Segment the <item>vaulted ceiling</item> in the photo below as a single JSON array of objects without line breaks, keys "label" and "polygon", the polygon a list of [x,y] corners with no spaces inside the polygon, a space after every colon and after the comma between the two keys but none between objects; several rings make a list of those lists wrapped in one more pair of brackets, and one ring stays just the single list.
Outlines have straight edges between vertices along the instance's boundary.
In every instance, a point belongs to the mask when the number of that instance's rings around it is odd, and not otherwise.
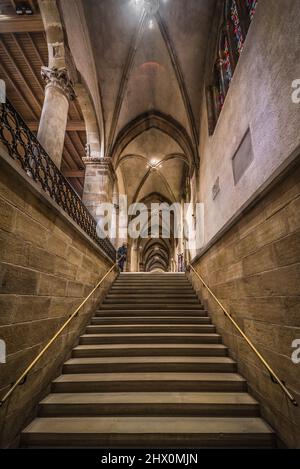
[{"label": "vaulted ceiling", "polygon": [[[66,30],[66,38],[81,76],[90,92],[98,119],[101,141],[102,154],[113,158],[115,167],[119,169],[130,201],[138,201],[153,193],[171,201],[180,200],[185,183],[185,179],[199,163],[198,143],[205,60],[216,0],[57,0]],[[0,50],[1,74],[7,82],[7,94],[28,125],[36,132],[44,97],[44,84],[41,79],[40,68],[47,63],[47,46],[37,0],[28,1],[34,12],[34,16],[18,18],[15,13],[16,0],[0,0]],[[78,192],[82,193],[84,170],[83,162],[85,138],[83,117],[77,102],[70,105],[68,129],[66,136],[62,169],[71,179]]]},{"label": "vaulted ceiling", "polygon": [[[215,4],[214,0],[101,0],[90,0],[82,2],[85,18],[95,62],[102,106],[103,136],[105,155],[113,157],[116,166],[121,168],[127,192],[131,201],[138,201],[152,193],[159,193],[173,201],[178,200],[184,184],[184,178],[198,163],[198,138],[205,60],[209,35]],[[71,0],[62,0],[65,4]],[[156,166],[155,170],[150,166]]]}]

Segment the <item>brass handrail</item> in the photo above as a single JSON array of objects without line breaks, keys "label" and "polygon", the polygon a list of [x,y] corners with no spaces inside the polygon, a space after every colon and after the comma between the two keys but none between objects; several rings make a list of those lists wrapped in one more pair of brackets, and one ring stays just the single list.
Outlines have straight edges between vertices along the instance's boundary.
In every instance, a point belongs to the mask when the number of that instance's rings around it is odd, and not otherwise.
[{"label": "brass handrail", "polygon": [[79,311],[90,298],[93,294],[99,287],[106,278],[114,269],[118,265],[115,263],[107,272],[101,279],[94,288],[84,300],[71,315],[65,323],[61,327],[58,331],[51,339],[36,357],[25,370],[22,374],[14,383],[8,392],[1,398],[0,403],[0,408],[12,394],[18,386],[20,384],[24,383],[28,375],[28,374],[49,348],[52,344],[63,331],[72,320],[77,316]]},{"label": "brass handrail", "polygon": [[252,342],[243,331],[232,317],[231,315],[219,300],[198,272],[194,268],[191,264],[189,266],[199,279],[201,282],[211,295],[223,311],[227,317],[242,336],[264,366],[268,371],[274,383],[279,385],[284,393],[285,393],[294,406],[299,406],[295,398],[287,388],[282,380],[278,376],[257,349]]}]

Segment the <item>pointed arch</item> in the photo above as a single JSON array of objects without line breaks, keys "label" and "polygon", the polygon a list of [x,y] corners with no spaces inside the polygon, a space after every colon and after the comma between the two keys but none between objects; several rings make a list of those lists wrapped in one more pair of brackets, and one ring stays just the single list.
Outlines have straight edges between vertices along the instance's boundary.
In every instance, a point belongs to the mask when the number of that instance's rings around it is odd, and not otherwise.
[{"label": "pointed arch", "polygon": [[126,125],[119,133],[112,150],[111,156],[117,165],[121,155],[127,145],[144,132],[150,129],[156,129],[169,136],[175,140],[187,157],[191,167],[197,166],[198,160],[197,152],[196,151],[187,132],[181,124],[170,116],[155,110],[141,114]]}]

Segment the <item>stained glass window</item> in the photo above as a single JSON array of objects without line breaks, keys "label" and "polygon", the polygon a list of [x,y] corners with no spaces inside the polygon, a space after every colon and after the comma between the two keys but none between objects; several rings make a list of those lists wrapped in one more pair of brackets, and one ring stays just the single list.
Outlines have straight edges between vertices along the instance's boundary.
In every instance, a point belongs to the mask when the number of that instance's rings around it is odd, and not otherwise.
[{"label": "stained glass window", "polygon": [[218,80],[218,90],[219,112],[222,109],[225,99],[233,74],[230,58],[228,39],[225,33],[221,42],[221,53],[222,55],[217,62],[216,69]]},{"label": "stained glass window", "polygon": [[229,47],[227,36],[225,36],[224,41],[224,53],[223,68],[224,68],[226,84],[229,85],[230,82],[232,78],[232,72],[230,60]]},{"label": "stained glass window", "polygon": [[212,82],[210,97],[212,103],[213,113],[215,121],[211,128],[210,132],[212,133],[224,104],[225,99],[233,77],[234,71],[240,55],[244,47],[245,41],[250,24],[257,8],[258,0],[225,0],[224,3],[223,17],[221,26],[219,32],[217,53]]},{"label": "stained glass window", "polygon": [[219,85],[218,96],[219,112],[221,111],[224,104],[225,99],[225,95],[224,95],[222,83],[220,77],[219,78]]},{"label": "stained glass window", "polygon": [[250,20],[252,20],[255,13],[258,2],[258,0],[246,0],[246,3],[248,11],[250,18]]},{"label": "stained glass window", "polygon": [[242,51],[244,43],[244,39],[242,31],[241,24],[238,12],[237,5],[235,0],[232,0],[231,5],[230,13],[232,24],[233,22],[233,30],[235,38],[238,53],[240,54]]}]

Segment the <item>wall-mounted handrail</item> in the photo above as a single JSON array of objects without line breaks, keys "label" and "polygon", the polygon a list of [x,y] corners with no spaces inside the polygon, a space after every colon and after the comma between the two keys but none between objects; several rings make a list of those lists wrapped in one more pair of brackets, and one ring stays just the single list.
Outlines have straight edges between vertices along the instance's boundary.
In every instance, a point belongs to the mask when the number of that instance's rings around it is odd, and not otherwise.
[{"label": "wall-mounted handrail", "polygon": [[0,400],[0,408],[13,393],[18,386],[26,381],[26,379],[29,373],[40,359],[44,356],[45,353],[55,341],[61,334],[69,324],[78,314],[80,310],[86,303],[103,282],[107,277],[115,268],[118,264],[116,262],[106,273],[100,280],[97,284],[85,299],[81,303],[55,334],[48,342],[41,351],[20,376],[13,384],[9,390]]},{"label": "wall-mounted handrail", "polygon": [[273,382],[279,385],[282,390],[294,406],[299,406],[295,398],[287,388],[285,384],[278,376],[272,368],[261,354],[257,349],[252,342],[232,317],[231,315],[216,296],[202,277],[195,269],[190,263],[189,267],[193,272],[199,279],[203,285],[207,290],[223,311],[225,315],[244,339],[260,361],[269,372]]}]

